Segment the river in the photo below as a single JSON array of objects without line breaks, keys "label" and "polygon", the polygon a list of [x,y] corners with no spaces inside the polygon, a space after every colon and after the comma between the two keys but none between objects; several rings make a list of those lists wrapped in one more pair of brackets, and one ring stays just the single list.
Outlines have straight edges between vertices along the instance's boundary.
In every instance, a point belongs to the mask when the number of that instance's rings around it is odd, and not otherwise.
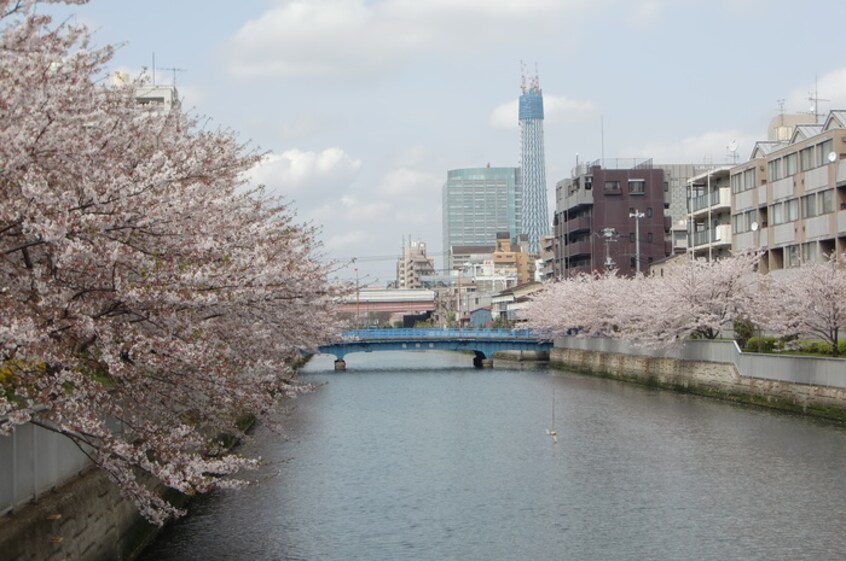
[{"label": "river", "polygon": [[[671,560],[843,560],[846,556],[846,429],[796,416],[542,368],[519,367],[499,360],[493,370],[472,369],[470,355],[432,351],[349,354],[346,373],[334,373],[332,357],[318,355],[303,370],[301,380],[320,385],[317,390],[287,403],[278,414],[284,436],[260,426],[245,451],[264,457],[258,484],[242,490],[220,492],[193,502],[189,515],[167,528],[145,554],[143,561],[502,560],[572,560],[576,561]],[[554,398],[557,444],[545,433],[551,424]]]}]

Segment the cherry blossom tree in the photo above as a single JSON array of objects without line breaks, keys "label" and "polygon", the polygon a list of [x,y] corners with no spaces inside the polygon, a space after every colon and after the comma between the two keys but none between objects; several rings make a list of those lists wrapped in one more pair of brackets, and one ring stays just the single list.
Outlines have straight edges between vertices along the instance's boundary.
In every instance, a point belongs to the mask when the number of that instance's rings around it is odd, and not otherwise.
[{"label": "cherry blossom tree", "polygon": [[662,277],[648,277],[638,292],[640,313],[621,323],[621,333],[626,337],[665,343],[692,338],[714,339],[747,308],[754,295],[758,277],[754,272],[758,255],[749,252],[713,261],[698,259],[685,261],[681,266],[667,269]]},{"label": "cherry blossom tree", "polygon": [[780,275],[770,275],[767,290],[763,291],[759,300],[758,316],[761,323],[768,329],[782,336],[808,336],[817,337],[829,344],[831,354],[835,356],[839,355],[839,330],[846,328],[846,269],[843,262],[846,257],[831,254],[822,262],[805,262],[796,270]]},{"label": "cherry blossom tree", "polygon": [[220,433],[236,433],[235,420],[246,414],[262,414],[280,397],[297,391],[292,366],[302,353],[334,333],[333,299],[339,290],[329,282],[312,228],[298,224],[291,208],[245,183],[246,173],[262,155],[239,143],[232,132],[206,130],[205,123],[176,109],[169,112],[143,109],[135,103],[133,94],[143,79],[112,87],[103,80],[113,48],[93,47],[85,27],[54,23],[34,10],[35,0],[0,0],[0,248],[0,434],[9,434],[18,425],[30,421],[69,437],[115,480],[151,522],[159,523],[181,512],[162,499],[150,479],[189,495],[239,483],[228,476],[255,465],[258,459],[220,452],[213,444]]},{"label": "cherry blossom tree", "polygon": [[534,297],[532,302],[525,312],[529,328],[558,333],[565,333],[576,329],[580,334],[612,336],[618,329],[621,307],[620,298],[625,298],[628,292],[627,286],[631,280],[618,276],[616,270],[601,274],[580,274],[571,278],[547,285],[544,291]]},{"label": "cherry blossom tree", "polygon": [[716,338],[722,330],[749,307],[755,293],[758,277],[754,272],[757,255],[743,254],[716,261],[690,260],[675,268],[667,269],[665,276],[636,276],[632,278],[620,277],[614,272],[601,275],[582,275],[550,285],[532,303],[526,313],[531,327],[561,333],[575,327],[586,333],[664,344],[695,337],[702,338]]}]

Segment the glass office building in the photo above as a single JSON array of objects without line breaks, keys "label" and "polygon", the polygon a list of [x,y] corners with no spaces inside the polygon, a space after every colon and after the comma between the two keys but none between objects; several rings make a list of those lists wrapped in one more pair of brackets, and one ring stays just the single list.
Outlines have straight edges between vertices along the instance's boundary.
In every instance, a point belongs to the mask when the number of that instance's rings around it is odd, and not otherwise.
[{"label": "glass office building", "polygon": [[484,167],[449,170],[442,194],[443,210],[443,232],[444,256],[448,255],[451,245],[473,246],[494,245],[498,232],[509,232],[512,238],[521,233],[522,215],[522,196],[520,167]]}]

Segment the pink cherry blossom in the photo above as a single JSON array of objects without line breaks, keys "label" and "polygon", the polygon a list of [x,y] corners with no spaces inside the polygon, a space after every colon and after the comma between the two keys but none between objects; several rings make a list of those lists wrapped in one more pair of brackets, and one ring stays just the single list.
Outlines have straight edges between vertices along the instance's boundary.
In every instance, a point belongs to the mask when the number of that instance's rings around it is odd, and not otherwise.
[{"label": "pink cherry blossom", "polygon": [[206,129],[203,121],[177,110],[166,112],[142,109],[132,95],[142,79],[123,86],[104,85],[112,47],[94,47],[85,27],[55,23],[35,11],[35,0],[0,0],[0,191],[0,316],[0,433],[7,434],[28,420],[69,437],[115,480],[149,520],[158,524],[180,512],[161,499],[153,484],[159,482],[190,495],[236,484],[228,476],[255,465],[256,459],[210,452],[219,433],[238,433],[233,424],[242,415],[266,412],[279,398],[297,391],[292,364],[336,331],[333,302],[340,289],[329,281],[313,228],[297,223],[293,209],[244,182],[247,172],[263,154],[240,143],[231,131]]}]

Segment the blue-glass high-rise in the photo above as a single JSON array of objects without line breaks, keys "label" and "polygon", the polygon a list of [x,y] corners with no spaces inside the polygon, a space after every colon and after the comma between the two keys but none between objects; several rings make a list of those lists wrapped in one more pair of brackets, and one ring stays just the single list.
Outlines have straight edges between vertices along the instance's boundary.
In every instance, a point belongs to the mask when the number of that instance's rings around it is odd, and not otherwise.
[{"label": "blue-glass high-rise", "polygon": [[544,115],[542,91],[539,86],[539,81],[536,75],[528,86],[524,76],[522,86],[522,94],[519,99],[519,120],[521,136],[521,156],[523,205],[522,222],[522,233],[527,234],[529,242],[529,251],[535,253],[539,251],[539,239],[550,233],[550,222],[548,212],[545,167],[543,121]]}]

